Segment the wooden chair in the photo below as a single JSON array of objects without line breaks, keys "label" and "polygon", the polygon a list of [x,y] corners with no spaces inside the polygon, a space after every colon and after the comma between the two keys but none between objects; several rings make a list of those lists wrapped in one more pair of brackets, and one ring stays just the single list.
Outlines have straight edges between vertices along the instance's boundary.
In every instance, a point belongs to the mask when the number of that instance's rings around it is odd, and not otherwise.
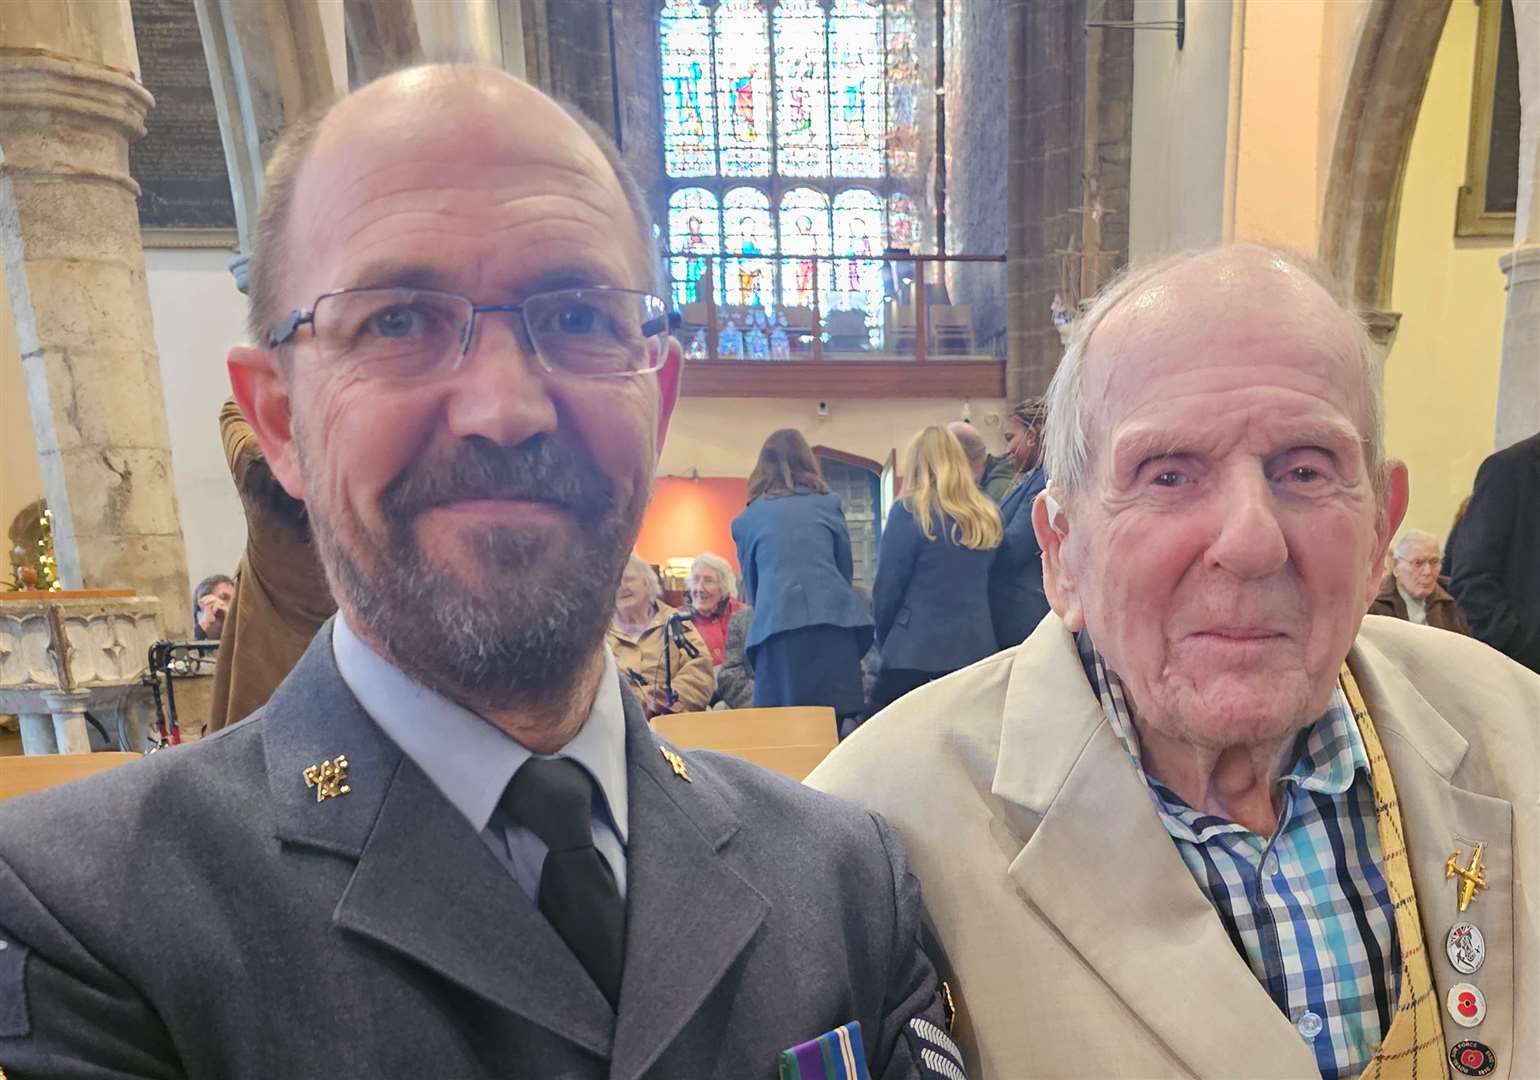
[{"label": "wooden chair", "polygon": [[143,755],[123,752],[99,752],[72,754],[46,754],[27,756],[12,756],[0,758],[0,801],[28,794],[108,770],[139,759]]},{"label": "wooden chair", "polygon": [[651,722],[656,733],[679,748],[713,750],[736,756],[801,782],[838,743],[835,714],[829,707],[790,707],[708,711],[658,716]]}]

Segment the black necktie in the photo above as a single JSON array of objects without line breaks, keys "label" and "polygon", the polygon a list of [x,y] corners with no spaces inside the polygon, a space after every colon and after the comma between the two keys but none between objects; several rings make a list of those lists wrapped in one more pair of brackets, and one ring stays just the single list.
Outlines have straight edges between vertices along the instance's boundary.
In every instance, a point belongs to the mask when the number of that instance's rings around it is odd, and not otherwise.
[{"label": "black necktie", "polygon": [[517,771],[501,803],[512,820],[532,831],[548,848],[538,887],[538,908],[583,965],[613,1008],[617,1006],[621,980],[625,927],[625,907],[610,866],[592,842],[593,783],[584,767],[566,758],[531,758]]}]

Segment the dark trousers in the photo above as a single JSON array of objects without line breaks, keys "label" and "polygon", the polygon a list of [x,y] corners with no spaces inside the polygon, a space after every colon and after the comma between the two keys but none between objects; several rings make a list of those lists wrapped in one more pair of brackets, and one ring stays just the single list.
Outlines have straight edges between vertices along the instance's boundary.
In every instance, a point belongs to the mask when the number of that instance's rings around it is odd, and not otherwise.
[{"label": "dark trousers", "polygon": [[883,667],[877,674],[872,691],[868,715],[873,715],[909,692],[948,673]]},{"label": "dark trousers", "polygon": [[841,717],[860,713],[865,705],[860,665],[863,641],[860,630],[828,625],[818,625],[776,634],[754,648],[750,658],[754,672],[754,707],[777,707],[807,705],[829,706]]}]

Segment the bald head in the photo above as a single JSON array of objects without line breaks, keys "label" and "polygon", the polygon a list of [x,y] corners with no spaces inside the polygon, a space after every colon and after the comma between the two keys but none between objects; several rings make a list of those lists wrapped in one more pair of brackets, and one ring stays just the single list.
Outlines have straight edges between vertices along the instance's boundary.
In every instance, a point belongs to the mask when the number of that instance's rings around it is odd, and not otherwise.
[{"label": "bald head", "polygon": [[972,424],[966,421],[958,420],[948,424],[947,429],[957,440],[962,448],[976,479],[980,477],[987,462],[988,454],[987,445]]},{"label": "bald head", "polygon": [[415,67],[380,78],[322,110],[297,119],[285,131],[266,168],[263,199],[252,243],[248,328],[258,343],[295,307],[308,306],[315,297],[286,297],[295,262],[315,250],[315,227],[345,223],[347,193],[385,160],[437,160],[448,175],[477,166],[505,170],[561,169],[577,180],[577,196],[591,202],[620,200],[631,219],[614,239],[635,267],[633,287],[658,292],[662,284],[647,204],[612,140],[593,122],[504,71],[484,65],[442,64]]},{"label": "bald head", "polygon": [[[1146,267],[1134,267],[1107,286],[1079,321],[1049,391],[1045,461],[1055,484],[1068,495],[1086,484],[1095,448],[1095,403],[1105,399],[1153,353],[1210,353],[1223,344],[1234,355],[1264,356],[1246,346],[1267,340],[1280,347],[1264,353],[1268,363],[1319,362],[1324,380],[1341,373],[1350,400],[1344,402],[1359,427],[1366,463],[1377,485],[1384,461],[1379,363],[1364,323],[1335,282],[1319,267],[1295,253],[1244,243],[1182,254]],[[1158,392],[1180,394],[1185,386],[1208,386],[1217,375],[1213,368],[1200,365],[1178,374]]]}]

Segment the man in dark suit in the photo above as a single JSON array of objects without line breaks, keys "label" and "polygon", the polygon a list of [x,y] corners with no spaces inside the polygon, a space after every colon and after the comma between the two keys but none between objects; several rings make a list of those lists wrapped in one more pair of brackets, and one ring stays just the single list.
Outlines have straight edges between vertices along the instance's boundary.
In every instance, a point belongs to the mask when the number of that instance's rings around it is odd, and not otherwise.
[{"label": "man in dark suit", "polygon": [[823,1037],[885,1079],[955,1074],[935,1062],[954,1060],[934,968],[921,948],[919,890],[890,831],[873,816],[722,756],[678,754],[652,735],[602,643],[618,578],[637,531],[678,384],[680,357],[655,275],[644,205],[610,145],[529,86],[493,69],[423,67],[379,81],[287,133],[270,162],[251,275],[252,332],[260,344],[231,350],[234,391],[280,484],[304,503],[339,607],[286,681],[253,718],[192,746],[0,808],[0,1066],[17,1078],[131,1077],[762,1078],[775,1077],[780,1052]]},{"label": "man in dark suit", "polygon": [[1469,505],[1451,542],[1453,571],[1450,587],[1474,635],[1530,669],[1540,672],[1540,433],[1489,456],[1479,468]]}]

